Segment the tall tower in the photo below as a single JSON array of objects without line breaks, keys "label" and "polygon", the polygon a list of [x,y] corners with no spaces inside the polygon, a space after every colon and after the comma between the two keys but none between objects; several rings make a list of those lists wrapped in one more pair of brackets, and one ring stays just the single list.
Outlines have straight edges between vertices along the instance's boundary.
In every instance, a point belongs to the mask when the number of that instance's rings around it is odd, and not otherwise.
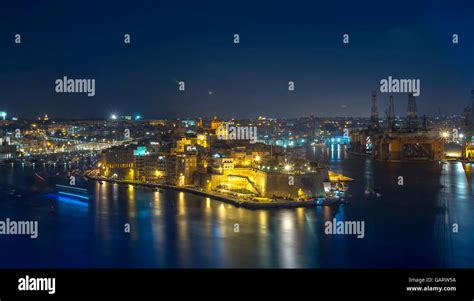
[{"label": "tall tower", "polygon": [[406,115],[407,121],[407,127],[410,128],[416,128],[417,126],[417,122],[418,114],[417,110],[416,99],[412,92],[408,96],[408,106]]},{"label": "tall tower", "polygon": [[408,96],[408,102],[407,117],[415,118],[416,119],[418,117],[416,101],[415,97],[412,92]]},{"label": "tall tower", "polygon": [[395,127],[395,113],[394,104],[393,95],[390,95],[389,102],[389,106],[387,116],[388,125],[391,129]]},{"label": "tall tower", "polygon": [[371,124],[373,127],[377,127],[378,125],[379,118],[378,113],[377,101],[376,94],[376,90],[372,91],[371,106]]}]

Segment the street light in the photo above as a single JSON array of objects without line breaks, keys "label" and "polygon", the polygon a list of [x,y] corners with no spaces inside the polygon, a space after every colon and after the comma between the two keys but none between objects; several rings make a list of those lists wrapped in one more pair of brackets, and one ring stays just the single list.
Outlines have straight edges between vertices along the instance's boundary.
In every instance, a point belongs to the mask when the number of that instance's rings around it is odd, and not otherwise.
[{"label": "street light", "polygon": [[2,111],[1,113],[0,111],[0,115],[3,119],[4,121],[6,119],[7,113]]}]

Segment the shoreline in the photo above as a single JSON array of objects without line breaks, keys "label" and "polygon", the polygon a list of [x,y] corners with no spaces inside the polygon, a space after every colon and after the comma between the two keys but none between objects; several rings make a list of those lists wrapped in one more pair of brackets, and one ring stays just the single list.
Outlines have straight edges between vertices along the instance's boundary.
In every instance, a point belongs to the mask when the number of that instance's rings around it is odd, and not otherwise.
[{"label": "shoreline", "polygon": [[130,181],[120,180],[114,180],[99,178],[88,175],[84,175],[85,178],[97,181],[104,181],[109,183],[113,183],[129,185],[152,188],[168,189],[176,191],[191,193],[197,195],[210,198],[211,199],[247,209],[270,209],[277,208],[282,209],[287,208],[314,207],[318,205],[315,201],[291,201],[279,202],[259,203],[248,200],[244,200],[214,192],[204,191],[191,187],[181,187],[165,184],[143,183],[138,183]]}]

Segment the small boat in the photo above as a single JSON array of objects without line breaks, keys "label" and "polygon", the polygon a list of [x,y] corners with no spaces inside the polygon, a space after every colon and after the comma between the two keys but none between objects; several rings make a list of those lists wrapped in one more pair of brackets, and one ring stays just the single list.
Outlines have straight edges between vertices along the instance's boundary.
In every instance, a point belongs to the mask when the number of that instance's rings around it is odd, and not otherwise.
[{"label": "small boat", "polygon": [[380,197],[381,195],[380,188],[372,188],[370,187],[365,190],[365,194],[367,195]]},{"label": "small boat", "polygon": [[64,185],[56,184],[56,189],[59,196],[63,196],[79,200],[85,202],[89,202],[92,198],[88,193],[87,189],[75,187],[73,186],[68,186]]},{"label": "small boat", "polygon": [[46,181],[45,178],[40,175],[36,172],[34,174],[35,178],[42,182],[45,182]]}]

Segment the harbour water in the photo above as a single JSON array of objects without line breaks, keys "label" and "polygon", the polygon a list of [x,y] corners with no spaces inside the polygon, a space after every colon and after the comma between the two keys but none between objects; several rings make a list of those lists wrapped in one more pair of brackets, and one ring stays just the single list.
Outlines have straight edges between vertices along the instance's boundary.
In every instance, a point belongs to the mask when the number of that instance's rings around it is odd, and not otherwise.
[{"label": "harbour water", "polygon": [[[0,166],[0,220],[38,220],[39,236],[34,240],[27,236],[0,235],[0,267],[5,268],[265,268],[447,268],[474,268],[474,204],[473,184],[469,173],[465,172],[462,163],[387,163],[375,162],[365,157],[346,153],[343,146],[308,148],[308,156],[326,163],[334,170],[355,179],[348,191],[350,204],[338,206],[290,209],[248,210],[195,195],[169,190],[157,191],[108,183],[100,184],[94,181],[80,182],[80,186],[88,189],[93,198],[89,205],[66,198],[58,199],[52,195],[51,185],[46,185],[34,177],[34,172],[45,172],[43,168],[63,175],[64,166],[53,167],[10,165]],[[334,218],[341,221],[364,221],[366,235],[360,240],[354,235],[325,235],[325,222]],[[381,197],[365,195],[365,189],[372,184],[380,188]],[[124,230],[127,223],[131,226],[129,234]],[[399,176],[403,176],[403,185],[398,185]],[[457,224],[457,232],[453,232],[453,224]]]}]

